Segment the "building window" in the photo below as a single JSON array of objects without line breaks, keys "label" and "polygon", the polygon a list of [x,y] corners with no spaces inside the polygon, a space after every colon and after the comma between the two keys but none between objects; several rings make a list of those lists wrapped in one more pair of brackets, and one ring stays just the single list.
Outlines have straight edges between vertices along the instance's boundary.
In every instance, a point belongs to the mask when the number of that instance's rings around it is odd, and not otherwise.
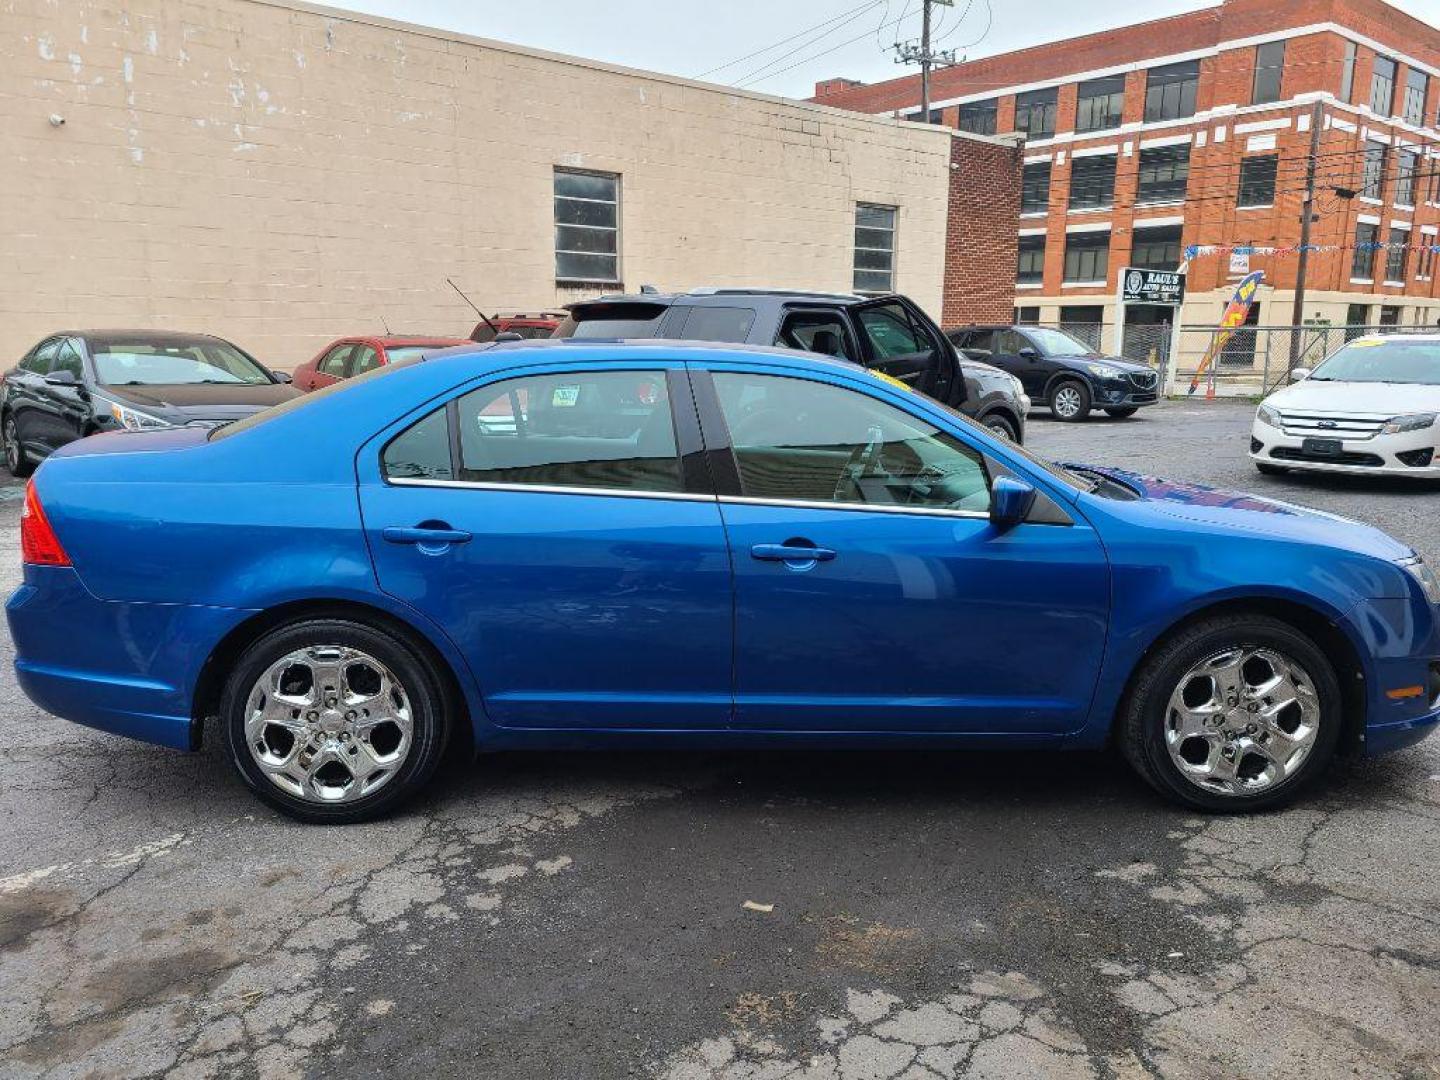
[{"label": "building window", "polygon": [[1418,156],[1417,152],[1401,150],[1397,154],[1398,161],[1394,199],[1396,204],[1413,208],[1415,201],[1415,182],[1417,170]]},{"label": "building window", "polygon": [[1105,282],[1108,275],[1109,249],[1110,237],[1108,231],[1102,232],[1074,233],[1067,235],[1064,263],[1064,282]]},{"label": "building window", "polygon": [[1409,231],[1392,228],[1389,235],[1389,246],[1386,259],[1385,280],[1389,282],[1405,282],[1407,273]]},{"label": "building window", "polygon": [[1086,81],[1079,84],[1075,128],[1076,132],[1092,132],[1119,127],[1122,121],[1124,105],[1125,76],[1118,75]]},{"label": "building window", "polygon": [[1026,325],[1030,325],[1037,324],[1040,319],[1040,308],[1037,306],[1018,306],[1015,310],[1015,320],[1017,324]]},{"label": "building window", "polygon": [[1184,118],[1195,115],[1200,62],[1196,60],[1149,69],[1147,73],[1146,101],[1144,118],[1146,122]]},{"label": "building window", "polygon": [[1380,307],[1379,326],[1397,326],[1400,322],[1401,309],[1399,306],[1383,305]]},{"label": "building window", "polygon": [[1019,240],[1019,250],[1017,276],[1017,283],[1038,283],[1043,280],[1046,239],[1044,236],[1021,236]]},{"label": "building window", "polygon": [[1393,111],[1395,79],[1398,64],[1392,59],[1377,55],[1374,62],[1370,100],[1369,104],[1372,111],[1381,116],[1390,116]]},{"label": "building window", "polygon": [[894,207],[857,203],[855,225],[855,247],[853,285],[856,293],[887,293],[893,291],[893,280],[896,216],[898,210]]},{"label": "building window", "polygon": [[1407,73],[1402,109],[1402,116],[1409,123],[1416,126],[1423,126],[1425,114],[1425,103],[1428,91],[1428,77],[1424,72],[1411,68]]},{"label": "building window", "polygon": [[1048,210],[1052,165],[1049,161],[1025,164],[1023,168],[1022,181],[1021,206],[1020,210],[1021,214],[1044,212]]},{"label": "building window", "polygon": [[1385,161],[1387,148],[1386,144],[1370,141],[1365,146],[1360,196],[1378,200],[1382,198]]},{"label": "building window", "polygon": [[609,284],[620,283],[618,247],[619,175],[587,172],[556,168],[554,175],[554,213],[556,278],[561,281]]},{"label": "building window", "polygon": [[1364,335],[1364,330],[1369,324],[1369,305],[1352,303],[1347,306],[1345,341],[1347,342]]},{"label": "building window", "polygon": [[1113,203],[1116,163],[1116,154],[1105,154],[1072,159],[1069,199],[1069,209],[1089,209],[1110,207]]},{"label": "building window", "polygon": [[1285,54],[1285,41],[1281,40],[1258,45],[1255,52],[1255,68],[1252,89],[1252,104],[1264,104],[1279,100],[1281,96],[1281,85]]},{"label": "building window", "polygon": [[1373,280],[1373,271],[1378,235],[1378,225],[1370,223],[1362,222],[1357,224],[1351,272],[1352,278],[1367,281]]},{"label": "building window", "polygon": [[959,130],[976,134],[991,135],[996,134],[997,116],[997,99],[991,99],[984,101],[975,102],[959,105]]},{"label": "building window", "polygon": [[1182,226],[1145,227],[1137,224],[1134,229],[1130,265],[1137,268],[1173,271],[1180,265]]},{"label": "building window", "polygon": [[1353,103],[1354,77],[1358,54],[1358,47],[1355,42],[1347,41],[1345,45],[1344,58],[1342,64],[1342,71],[1340,93],[1340,100],[1345,103]]},{"label": "building window", "polygon": [[1140,154],[1136,204],[1182,201],[1186,196],[1191,148],[1189,144],[1142,149]]},{"label": "building window", "polygon": [[1238,207],[1266,207],[1274,205],[1278,154],[1242,158],[1237,203]]},{"label": "building window", "polygon": [[1054,135],[1058,92],[1057,88],[1050,88],[1016,95],[1016,115],[1015,124],[1016,130],[1024,133],[1031,138],[1046,138]]},{"label": "building window", "polygon": [[916,110],[910,113],[904,115],[903,119],[913,122],[927,122],[934,125],[944,124],[943,109],[936,108],[929,111],[928,120],[922,110]]}]

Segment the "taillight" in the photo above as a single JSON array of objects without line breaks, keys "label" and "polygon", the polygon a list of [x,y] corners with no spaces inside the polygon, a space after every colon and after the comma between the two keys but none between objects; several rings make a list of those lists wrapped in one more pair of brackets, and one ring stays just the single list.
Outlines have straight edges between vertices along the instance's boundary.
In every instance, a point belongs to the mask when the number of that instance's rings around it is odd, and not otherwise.
[{"label": "taillight", "polygon": [[21,516],[21,541],[22,559],[23,563],[52,566],[71,566],[71,561],[59,541],[45,515],[37,495],[33,478],[28,481]]}]

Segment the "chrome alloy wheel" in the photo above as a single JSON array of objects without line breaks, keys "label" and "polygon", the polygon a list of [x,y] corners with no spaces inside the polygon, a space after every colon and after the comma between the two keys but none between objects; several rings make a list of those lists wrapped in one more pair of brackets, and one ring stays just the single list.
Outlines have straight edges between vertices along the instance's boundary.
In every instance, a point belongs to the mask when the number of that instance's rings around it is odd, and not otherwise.
[{"label": "chrome alloy wheel", "polygon": [[7,465],[12,473],[19,469],[21,464],[21,452],[16,425],[13,416],[7,416],[4,423],[3,430],[4,452]]},{"label": "chrome alloy wheel", "polygon": [[410,700],[402,684],[384,664],[361,650],[346,646],[318,645],[295,650],[270,665],[250,689],[245,714],[245,736],[254,761],[275,786],[293,796],[321,803],[351,803],[380,789],[396,775],[411,750],[414,726]]},{"label": "chrome alloy wheel", "polygon": [[1072,418],[1079,414],[1082,406],[1082,401],[1080,391],[1072,385],[1064,385],[1057,389],[1054,395],[1052,409],[1059,416],[1067,419]]},{"label": "chrome alloy wheel", "polygon": [[1214,654],[1191,668],[1179,681],[1168,702],[1164,734],[1170,757],[1183,776],[1200,788],[1221,795],[1248,795],[1268,790],[1296,773],[1309,755],[1319,731],[1321,708],[1313,679],[1300,664],[1275,649],[1246,646]]}]

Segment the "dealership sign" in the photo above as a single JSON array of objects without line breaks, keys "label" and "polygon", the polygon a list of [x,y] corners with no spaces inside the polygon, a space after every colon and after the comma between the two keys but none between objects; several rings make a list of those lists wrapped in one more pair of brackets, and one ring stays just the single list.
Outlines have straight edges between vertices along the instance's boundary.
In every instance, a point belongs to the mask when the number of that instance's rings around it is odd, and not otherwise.
[{"label": "dealership sign", "polygon": [[1123,303],[1138,303],[1172,305],[1180,305],[1184,299],[1186,275],[1182,273],[1135,268],[1125,268],[1121,274],[1122,298]]}]

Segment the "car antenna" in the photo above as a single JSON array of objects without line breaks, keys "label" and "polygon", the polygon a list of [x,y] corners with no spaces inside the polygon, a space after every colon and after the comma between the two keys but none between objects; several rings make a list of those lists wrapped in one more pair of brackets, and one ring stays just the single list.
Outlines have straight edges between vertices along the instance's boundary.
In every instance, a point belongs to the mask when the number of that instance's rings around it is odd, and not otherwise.
[{"label": "car antenna", "polygon": [[499,332],[497,327],[494,324],[474,302],[448,277],[445,280],[477,314],[490,330],[498,336]]},{"label": "car antenna", "polygon": [[393,336],[387,321],[382,313],[380,317],[381,322],[387,336]]}]

